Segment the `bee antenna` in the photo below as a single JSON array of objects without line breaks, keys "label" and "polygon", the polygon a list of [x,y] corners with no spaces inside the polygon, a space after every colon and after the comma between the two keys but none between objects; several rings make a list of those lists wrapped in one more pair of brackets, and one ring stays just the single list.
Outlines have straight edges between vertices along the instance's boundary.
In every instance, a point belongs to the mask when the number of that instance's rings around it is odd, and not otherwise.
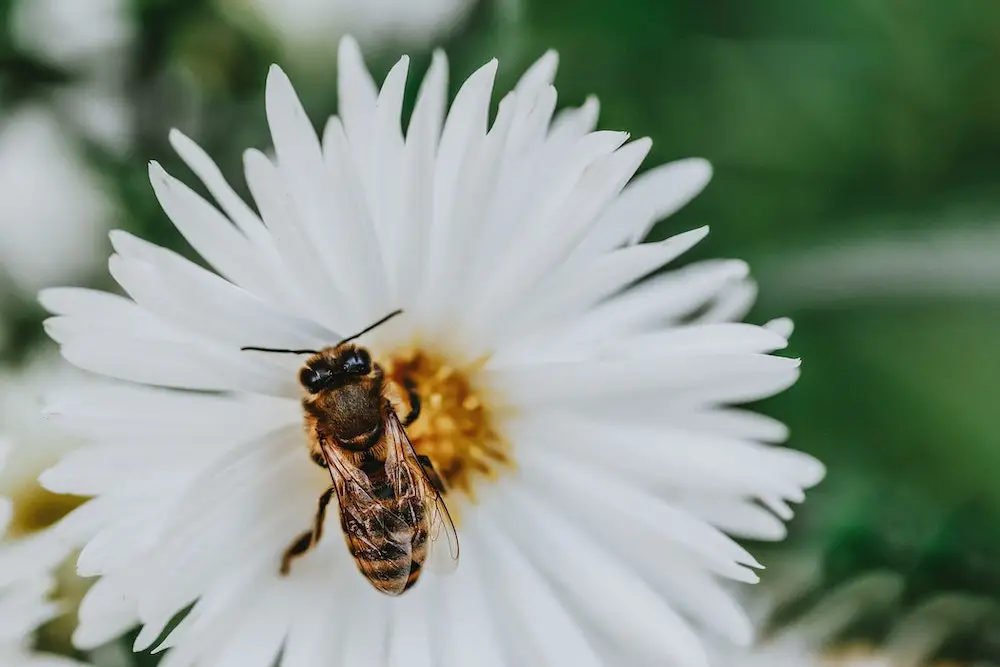
[{"label": "bee antenna", "polygon": [[249,346],[241,347],[241,351],[255,351],[277,353],[300,354],[318,354],[318,351],[309,349],[297,350]]},{"label": "bee antenna", "polygon": [[403,309],[397,309],[359,332],[342,340],[338,344],[338,346],[353,340],[373,330],[398,315],[403,313]]}]

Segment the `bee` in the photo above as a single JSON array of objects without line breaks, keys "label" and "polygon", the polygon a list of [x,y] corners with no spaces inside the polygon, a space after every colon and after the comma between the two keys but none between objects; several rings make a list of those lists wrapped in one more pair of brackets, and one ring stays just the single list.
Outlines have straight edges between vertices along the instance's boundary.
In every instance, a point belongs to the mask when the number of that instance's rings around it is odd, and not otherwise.
[{"label": "bee", "polygon": [[311,459],[328,470],[333,484],[320,496],[313,526],[290,544],[282,557],[281,574],[288,574],[294,560],[311,550],[322,539],[327,507],[336,493],[345,542],[360,572],[378,591],[396,597],[415,585],[426,565],[443,572],[456,568],[460,551],[456,531],[442,496],[446,489],[428,457],[416,453],[404,429],[420,415],[420,401],[413,385],[403,386],[386,376],[367,349],[351,342],[402,312],[397,310],[356,334],[322,350],[287,350],[253,347],[241,349],[311,355],[300,370],[299,379],[303,389],[302,403]]}]

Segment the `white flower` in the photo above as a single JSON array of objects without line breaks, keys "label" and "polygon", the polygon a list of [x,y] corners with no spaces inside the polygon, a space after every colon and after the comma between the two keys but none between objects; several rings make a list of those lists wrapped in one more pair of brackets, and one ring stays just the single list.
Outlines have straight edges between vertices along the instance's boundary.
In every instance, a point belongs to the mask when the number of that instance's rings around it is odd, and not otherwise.
[{"label": "white flower", "polygon": [[426,45],[456,29],[472,10],[474,0],[218,0],[222,7],[235,21],[264,29],[277,40],[289,56],[308,61],[323,58],[339,35],[352,34],[366,47],[378,48],[391,44]]},{"label": "white flower", "polygon": [[753,648],[737,651],[719,648],[712,663],[721,667],[917,667],[930,664],[958,664],[945,662],[935,663],[932,659],[944,643],[957,634],[975,627],[997,611],[996,604],[986,599],[958,593],[940,593],[904,614],[879,643],[852,641],[841,636],[852,623],[875,614],[886,614],[897,608],[903,589],[902,577],[892,572],[873,572],[856,578],[836,588],[799,619],[769,636]]},{"label": "white flower", "polygon": [[[0,665],[7,667],[64,667],[79,666],[78,662],[52,655],[35,653],[32,649],[33,632],[41,625],[59,615],[61,611],[58,605],[50,600],[50,593],[55,581],[46,570],[48,558],[35,558],[43,554],[36,548],[25,550],[20,543],[13,546],[5,536],[14,514],[12,502],[7,498],[0,497]],[[0,437],[0,473],[4,468],[4,461],[11,447],[10,443]],[[46,549],[50,552],[54,543],[49,541]]]},{"label": "white flower", "polygon": [[133,25],[128,18],[128,6],[126,0],[15,0],[12,16],[12,35],[19,48],[33,53],[54,64],[74,69],[96,61],[100,62],[126,48],[133,38]]},{"label": "white flower", "polygon": [[52,100],[55,109],[72,123],[74,130],[108,150],[119,152],[126,150],[131,140],[132,109],[123,91],[129,60],[127,55],[134,42],[136,30],[128,0],[15,0],[10,17],[10,37],[18,49],[71,74],[72,82],[53,91]]},{"label": "white flower", "polygon": [[[87,391],[95,382],[66,363],[50,349],[35,354],[27,364],[15,371],[6,370],[0,378],[0,440],[7,442],[5,464],[0,471],[0,498],[4,498],[10,511],[6,523],[6,538],[0,544],[0,584],[25,578],[33,579],[36,585],[41,585],[39,574],[43,574],[47,590],[57,599],[64,614],[49,625],[45,634],[50,643],[69,648],[69,637],[73,630],[75,609],[86,590],[86,584],[65,566],[74,549],[72,542],[62,539],[49,527],[79,505],[83,499],[53,494],[39,486],[38,474],[57,463],[61,457],[80,444],[79,440],[59,430],[42,415],[45,394],[55,388],[61,391]],[[18,569],[22,563],[29,569],[27,574],[15,575],[8,572],[8,568]]]},{"label": "white flower", "polygon": [[42,489],[37,484],[37,477],[41,472],[55,464],[60,458],[80,444],[79,439],[69,436],[57,429],[42,414],[46,395],[53,391],[85,391],[92,384],[83,372],[65,363],[53,350],[47,349],[36,353],[22,366],[15,370],[5,369],[0,376],[0,436],[9,442],[10,446],[6,459],[6,465],[0,475],[0,496],[17,498],[23,493],[33,494],[32,488]]},{"label": "white flower", "polygon": [[0,120],[0,272],[24,293],[34,293],[40,288],[83,278],[97,267],[106,250],[105,234],[112,220],[113,207],[101,183],[85,163],[74,140],[64,132],[55,116],[43,107],[33,106],[20,109]]},{"label": "white flower", "polygon": [[[76,450],[41,478],[48,489],[97,496],[58,525],[63,534],[87,542],[78,564],[82,575],[103,575],[84,600],[76,643],[86,648],[143,623],[136,647],[150,647],[177,611],[196,604],[167,640],[164,667],[187,665],[285,665],[421,665],[622,664],[624,657],[697,665],[706,660],[699,636],[703,628],[745,644],[750,624],[718,579],[756,581],[754,558],[717,528],[741,535],[780,539],[790,507],[824,472],[809,456],[773,445],[787,436],[781,423],[727,406],[777,393],[796,381],[798,361],[767,354],[786,345],[789,322],[766,328],[722,321],[742,314],[754,295],[742,261],[705,261],[629,286],[683,253],[706,234],[704,227],[658,243],[638,244],[653,223],[681,207],[707,183],[710,167],[701,159],[671,163],[631,179],[651,145],[618,132],[595,132],[597,102],[554,115],[556,54],[548,53],[526,73],[487,128],[496,62],[485,65],[465,82],[446,114],[446,58],[436,54],[404,137],[400,116],[408,59],[401,59],[378,91],[353,40],[343,40],[339,57],[340,116],[330,119],[319,142],[288,80],[277,67],[269,73],[266,100],[276,159],[254,149],[245,155],[246,177],[260,215],[237,197],[208,156],[177,132],[172,144],[221,207],[221,212],[154,163],[149,172],[157,197],[178,229],[216,273],[126,233],[114,232],[111,272],[131,298],[72,288],[45,291],[49,331],[73,364],[137,384],[62,398],[49,409],[55,419],[99,444]],[[381,596],[359,575],[340,536],[335,508],[320,546],[280,576],[280,554],[311,522],[330,477],[306,455],[297,357],[239,350],[245,345],[311,349],[333,343],[400,306],[406,313],[362,339],[390,372],[411,377],[425,409],[408,431],[418,451],[428,454],[451,487],[446,502],[459,520],[462,561],[452,576],[427,575],[400,599]]]},{"label": "white flower", "polygon": [[107,252],[105,236],[115,211],[106,188],[88,165],[82,151],[82,140],[91,141],[107,150],[121,152],[129,146],[131,131],[131,110],[123,92],[125,56],[134,36],[127,0],[16,0],[10,8],[10,38],[18,49],[66,72],[71,82],[54,87],[39,98],[0,115],[0,282],[11,282],[21,292],[33,294],[41,288],[87,278]]},{"label": "white flower", "polygon": [[[994,298],[1000,288],[1000,226],[994,221],[957,222],[953,217],[947,228],[902,232],[888,232],[842,239],[817,247],[800,249],[793,254],[773,257],[766,265],[765,282],[775,287],[769,294],[772,300],[792,308],[813,307],[888,299],[937,298]],[[868,227],[884,228],[881,224]]]}]

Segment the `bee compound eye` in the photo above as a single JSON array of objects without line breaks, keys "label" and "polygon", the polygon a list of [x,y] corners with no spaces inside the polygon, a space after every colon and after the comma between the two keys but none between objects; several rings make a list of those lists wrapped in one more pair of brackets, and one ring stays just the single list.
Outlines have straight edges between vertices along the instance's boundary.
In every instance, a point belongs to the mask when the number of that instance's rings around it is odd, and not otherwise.
[{"label": "bee compound eye", "polygon": [[348,374],[355,375],[367,375],[371,370],[371,359],[369,353],[363,349],[359,349],[344,358],[343,365],[343,371]]},{"label": "bee compound eye", "polygon": [[367,374],[371,372],[372,362],[370,354],[367,350],[362,348],[358,350],[357,356],[359,361],[359,374]]},{"label": "bee compound eye", "polygon": [[311,393],[316,393],[320,391],[326,383],[330,373],[307,367],[301,370],[299,378],[301,383],[304,388]]}]

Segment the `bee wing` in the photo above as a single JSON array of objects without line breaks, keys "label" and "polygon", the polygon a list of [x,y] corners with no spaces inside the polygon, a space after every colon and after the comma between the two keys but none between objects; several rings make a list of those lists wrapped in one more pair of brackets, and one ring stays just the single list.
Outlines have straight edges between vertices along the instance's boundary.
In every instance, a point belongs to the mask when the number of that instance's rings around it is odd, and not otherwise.
[{"label": "bee wing", "polygon": [[[385,431],[388,447],[387,466],[395,466],[396,478],[409,479],[411,471],[419,470],[419,482],[413,485],[415,493],[419,493],[428,523],[428,552],[425,562],[426,566],[437,572],[446,573],[456,570],[459,559],[459,543],[456,529],[446,505],[437,488],[440,481],[432,467],[429,472],[421,462],[394,411],[387,408],[385,418]],[[406,483],[401,490],[406,493]]]},{"label": "bee wing", "polygon": [[412,562],[412,542],[415,528],[374,495],[368,478],[350,464],[334,446],[324,446],[323,450],[331,469],[339,502],[342,528],[350,551],[360,571],[376,589],[389,595],[399,595],[405,590]]},{"label": "bee wing", "polygon": [[431,508],[428,549],[429,549],[425,565],[430,569],[439,573],[450,573],[456,569],[459,561],[459,544],[456,530],[445,503],[438,492],[432,489],[435,498]]}]

